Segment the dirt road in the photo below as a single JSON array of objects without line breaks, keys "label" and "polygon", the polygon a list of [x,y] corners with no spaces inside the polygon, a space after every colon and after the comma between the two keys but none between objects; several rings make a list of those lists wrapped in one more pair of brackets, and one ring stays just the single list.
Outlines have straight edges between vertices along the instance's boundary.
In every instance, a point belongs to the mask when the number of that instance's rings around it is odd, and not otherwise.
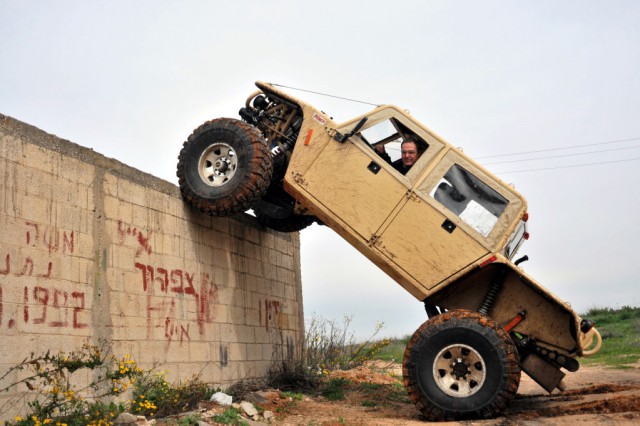
[{"label": "dirt road", "polygon": [[[494,425],[515,424],[519,425],[560,424],[567,425],[575,423],[588,424],[640,424],[640,363],[629,369],[621,370],[607,369],[595,366],[582,366],[579,372],[568,375],[566,379],[567,389],[562,393],[548,394],[524,374],[517,396],[503,416],[495,419],[460,423],[452,422],[440,424],[465,424]],[[278,425],[379,425],[383,426],[396,425],[423,426],[427,423],[403,392],[397,379],[390,380],[388,375],[352,370],[341,375],[351,381],[346,388],[346,399],[332,402],[322,398],[305,398],[301,401],[277,401],[269,408],[275,410],[277,417],[272,423]]]}]

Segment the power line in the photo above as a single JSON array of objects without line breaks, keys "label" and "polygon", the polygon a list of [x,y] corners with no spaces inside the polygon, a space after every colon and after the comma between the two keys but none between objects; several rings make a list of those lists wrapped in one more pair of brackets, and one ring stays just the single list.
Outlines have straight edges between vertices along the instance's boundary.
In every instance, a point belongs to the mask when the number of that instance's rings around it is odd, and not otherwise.
[{"label": "power line", "polygon": [[617,151],[631,149],[640,148],[640,145],[636,145],[630,147],[616,148],[601,150],[578,153],[568,154],[564,154],[551,156],[532,158],[523,159],[515,160],[510,160],[497,162],[487,163],[483,163],[483,165],[490,165],[510,163],[532,161],[545,159],[549,159],[565,157],[569,157],[581,155],[585,155],[597,153]]},{"label": "power line", "polygon": [[477,159],[491,158],[507,156],[529,154],[536,153],[553,151],[571,149],[585,147],[601,145],[611,144],[631,141],[640,140],[640,136],[636,138],[624,139],[590,144],[576,145],[564,147],[552,148],[530,151],[519,152],[506,154],[499,154],[487,156],[479,157],[474,157]]},{"label": "power line", "polygon": [[494,173],[499,175],[504,174],[513,173],[517,173],[535,171],[552,170],[556,169],[571,168],[587,166],[607,164],[624,162],[635,161],[640,160],[640,158],[633,158],[629,159],[617,160],[598,162],[592,163],[579,164],[562,166],[541,168],[536,169],[516,170],[509,171],[495,172]]},{"label": "power line", "polygon": [[349,101],[359,103],[370,105],[377,107],[381,105],[378,104],[362,101],[344,97],[323,93],[304,89],[291,87],[289,86],[274,83],[270,83],[271,85],[284,88],[310,93],[335,98]]}]

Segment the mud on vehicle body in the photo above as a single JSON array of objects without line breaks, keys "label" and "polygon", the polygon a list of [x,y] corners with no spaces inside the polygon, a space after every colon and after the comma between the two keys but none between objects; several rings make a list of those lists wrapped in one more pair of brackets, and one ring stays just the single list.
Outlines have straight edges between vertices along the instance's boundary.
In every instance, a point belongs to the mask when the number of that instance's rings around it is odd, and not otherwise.
[{"label": "mud on vehicle body", "polygon": [[[339,125],[326,114],[267,83],[257,82],[258,91],[250,95],[240,113],[242,120],[218,119],[199,126],[184,144],[179,159],[177,172],[184,200],[206,213],[223,217],[252,209],[261,225],[283,232],[300,231],[317,220],[331,228],[424,304],[429,319],[417,329],[407,345],[403,362],[403,381],[412,400],[428,420],[494,417],[506,408],[517,391],[522,370],[549,392],[563,388],[562,377],[579,369],[577,358],[597,352],[602,341],[592,322],[583,319],[566,304],[517,266],[527,258],[514,259],[523,241],[528,238],[526,201],[521,194],[396,106],[384,105]],[[406,174],[399,173],[388,160],[398,160],[402,141],[409,139],[416,143],[421,156]]]}]

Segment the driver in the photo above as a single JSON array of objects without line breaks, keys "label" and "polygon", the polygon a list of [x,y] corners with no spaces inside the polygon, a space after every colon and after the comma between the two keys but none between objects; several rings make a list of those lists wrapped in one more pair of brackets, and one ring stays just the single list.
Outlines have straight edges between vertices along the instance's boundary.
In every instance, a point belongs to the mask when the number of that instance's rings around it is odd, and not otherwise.
[{"label": "driver", "polygon": [[392,161],[385,149],[383,145],[375,147],[378,154],[386,161],[393,166],[396,170],[405,175],[417,161],[422,153],[418,146],[415,136],[410,136],[401,143],[401,156],[398,160]]}]

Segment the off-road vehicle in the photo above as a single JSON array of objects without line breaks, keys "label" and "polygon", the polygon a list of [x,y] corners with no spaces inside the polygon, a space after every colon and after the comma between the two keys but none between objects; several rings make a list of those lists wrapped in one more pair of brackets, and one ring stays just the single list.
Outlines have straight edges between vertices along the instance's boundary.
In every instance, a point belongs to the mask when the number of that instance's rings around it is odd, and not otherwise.
[{"label": "off-road vehicle", "polygon": [[[403,363],[403,380],[411,399],[428,420],[437,420],[492,417],[504,410],[517,391],[522,370],[549,392],[562,387],[565,371],[574,372],[580,367],[576,358],[597,352],[602,339],[591,321],[581,319],[577,313],[517,266],[525,257],[513,260],[527,233],[527,203],[521,194],[398,107],[383,104],[366,114],[340,124],[321,111],[269,83],[257,82],[258,91],[251,94],[239,112],[241,119],[217,118],[198,127],[184,144],[179,155],[177,174],[183,198],[202,212],[216,216],[232,215],[252,209],[260,224],[278,231],[299,231],[317,221],[331,228],[424,304],[429,318],[416,330],[406,347]],[[405,175],[397,171],[382,152],[397,160],[403,140],[413,139],[422,155]]]}]

